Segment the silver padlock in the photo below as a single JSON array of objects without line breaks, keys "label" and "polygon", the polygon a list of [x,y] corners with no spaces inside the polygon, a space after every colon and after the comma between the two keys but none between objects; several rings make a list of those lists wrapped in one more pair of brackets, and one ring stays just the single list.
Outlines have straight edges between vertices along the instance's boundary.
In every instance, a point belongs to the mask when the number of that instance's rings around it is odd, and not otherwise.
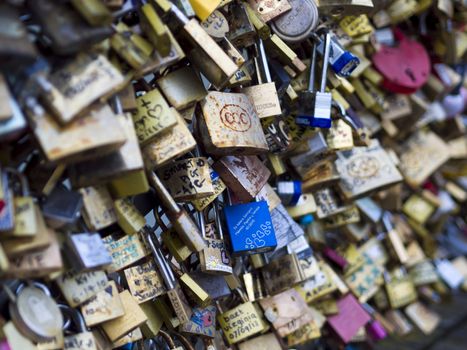
[{"label": "silver padlock", "polygon": [[[327,70],[329,65],[330,45],[330,35],[328,32],[325,36],[324,46],[323,65],[319,90],[313,94],[309,94],[314,92],[315,71],[316,65],[316,54],[317,48],[316,43],[313,48],[310,69],[310,78],[308,90],[304,96],[302,97],[307,99],[300,104],[307,107],[306,111],[302,110],[296,119],[296,123],[300,125],[323,128],[331,128],[331,113],[332,97],[331,93],[325,91],[326,87]],[[314,99],[312,110],[310,99],[312,95]],[[313,113],[310,115],[310,110]]]}]

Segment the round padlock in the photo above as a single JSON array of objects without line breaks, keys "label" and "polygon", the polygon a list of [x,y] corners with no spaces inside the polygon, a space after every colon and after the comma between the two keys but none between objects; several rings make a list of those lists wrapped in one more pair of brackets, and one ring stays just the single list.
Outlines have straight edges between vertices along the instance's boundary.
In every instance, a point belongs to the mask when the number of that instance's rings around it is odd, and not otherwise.
[{"label": "round padlock", "polygon": [[287,42],[300,42],[308,38],[313,30],[316,28],[319,19],[317,6],[313,0],[289,0],[292,9],[284,14],[278,17],[271,23],[271,27],[275,34],[276,34],[283,40]]},{"label": "round padlock", "polygon": [[36,342],[45,341],[49,341],[60,335],[62,331],[63,321],[63,317],[58,306],[52,297],[44,290],[42,285],[36,284],[19,289],[18,295],[14,298],[14,302],[10,302],[9,309],[12,320],[19,330],[28,338]]},{"label": "round padlock", "polygon": [[384,76],[383,87],[389,91],[396,93],[409,94],[413,93],[425,84],[430,74],[430,58],[424,46],[418,42],[407,38],[399,29],[395,29],[393,33],[398,43],[394,47],[383,45],[380,50],[373,55],[372,60],[375,68]]}]

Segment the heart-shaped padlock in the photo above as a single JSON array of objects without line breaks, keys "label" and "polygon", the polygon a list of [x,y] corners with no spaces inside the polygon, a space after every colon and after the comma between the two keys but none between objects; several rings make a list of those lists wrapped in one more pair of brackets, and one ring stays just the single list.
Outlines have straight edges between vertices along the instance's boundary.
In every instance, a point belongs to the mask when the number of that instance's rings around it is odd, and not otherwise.
[{"label": "heart-shaped padlock", "polygon": [[381,49],[373,55],[372,60],[375,67],[384,76],[383,87],[392,92],[396,93],[409,94],[413,93],[426,83],[430,73],[430,59],[424,46],[417,41],[407,38],[402,31],[397,28],[393,30],[397,42],[396,46],[390,46],[382,45]]}]

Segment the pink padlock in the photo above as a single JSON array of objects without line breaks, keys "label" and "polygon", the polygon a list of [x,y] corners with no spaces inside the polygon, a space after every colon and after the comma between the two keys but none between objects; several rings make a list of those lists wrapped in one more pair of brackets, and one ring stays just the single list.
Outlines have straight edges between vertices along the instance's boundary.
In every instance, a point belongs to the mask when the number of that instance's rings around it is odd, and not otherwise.
[{"label": "pink padlock", "polygon": [[11,350],[10,346],[9,345],[7,340],[5,339],[1,340],[0,341],[0,350]]},{"label": "pink padlock", "polygon": [[410,39],[405,36],[401,30],[396,28],[392,31],[397,42],[396,46],[387,46],[383,44],[380,50],[373,55],[372,61],[376,69],[383,75],[384,79],[382,84],[385,89],[394,93],[411,94],[425,84],[430,74],[430,69],[431,65],[429,56],[424,46],[418,42]]}]

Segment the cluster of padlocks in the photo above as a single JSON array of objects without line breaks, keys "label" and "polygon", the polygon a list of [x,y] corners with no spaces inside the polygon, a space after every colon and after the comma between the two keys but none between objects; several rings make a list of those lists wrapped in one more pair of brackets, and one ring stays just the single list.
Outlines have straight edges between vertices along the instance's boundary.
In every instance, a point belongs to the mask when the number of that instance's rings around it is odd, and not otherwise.
[{"label": "cluster of padlocks", "polygon": [[441,317],[429,306],[467,288],[467,231],[466,216],[467,184],[466,91],[467,3],[463,0],[3,0],[0,5],[0,350],[200,349],[279,350],[306,344],[309,349],[342,349],[348,344],[372,344],[390,335],[399,337],[417,329],[428,335],[437,328]]}]

